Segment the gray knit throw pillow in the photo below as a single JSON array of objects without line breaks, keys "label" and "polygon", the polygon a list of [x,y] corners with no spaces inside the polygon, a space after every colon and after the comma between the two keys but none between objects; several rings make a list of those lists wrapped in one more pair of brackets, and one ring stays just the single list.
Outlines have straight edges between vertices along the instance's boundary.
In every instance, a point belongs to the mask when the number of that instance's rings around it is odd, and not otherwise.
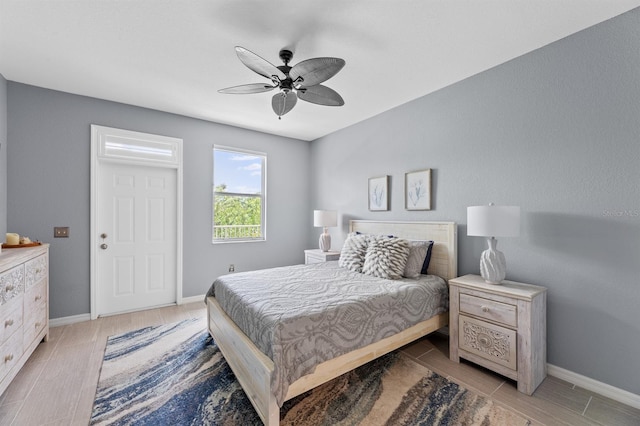
[{"label": "gray knit throw pillow", "polygon": [[398,279],[402,277],[409,253],[409,242],[405,239],[382,237],[384,238],[378,238],[369,242],[365,256],[365,259],[362,271],[365,274],[388,279]]},{"label": "gray knit throw pillow", "polygon": [[366,253],[368,244],[368,236],[364,234],[359,234],[352,233],[348,237],[343,246],[340,255],[339,262],[339,266],[355,272],[362,273]]}]

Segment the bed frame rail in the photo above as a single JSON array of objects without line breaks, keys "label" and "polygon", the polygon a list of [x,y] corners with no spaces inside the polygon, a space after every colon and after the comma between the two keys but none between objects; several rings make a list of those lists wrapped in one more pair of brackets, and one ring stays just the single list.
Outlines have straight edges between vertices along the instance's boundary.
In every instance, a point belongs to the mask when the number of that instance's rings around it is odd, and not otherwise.
[{"label": "bed frame rail", "polygon": [[274,367],[273,361],[261,352],[257,348],[222,309],[214,297],[207,297],[207,306],[209,331],[215,342],[265,425],[279,425],[279,408],[270,389],[270,382]]}]

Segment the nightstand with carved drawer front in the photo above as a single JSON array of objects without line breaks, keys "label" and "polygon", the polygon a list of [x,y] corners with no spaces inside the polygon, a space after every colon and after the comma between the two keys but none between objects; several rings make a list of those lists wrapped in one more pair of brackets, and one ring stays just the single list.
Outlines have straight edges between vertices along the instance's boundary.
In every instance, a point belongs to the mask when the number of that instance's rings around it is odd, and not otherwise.
[{"label": "nightstand with carved drawer front", "polygon": [[546,288],[506,280],[498,285],[487,283],[479,276],[473,274],[449,280],[450,290],[450,359],[456,362],[463,358],[517,381],[518,391],[531,395],[546,376]]}]

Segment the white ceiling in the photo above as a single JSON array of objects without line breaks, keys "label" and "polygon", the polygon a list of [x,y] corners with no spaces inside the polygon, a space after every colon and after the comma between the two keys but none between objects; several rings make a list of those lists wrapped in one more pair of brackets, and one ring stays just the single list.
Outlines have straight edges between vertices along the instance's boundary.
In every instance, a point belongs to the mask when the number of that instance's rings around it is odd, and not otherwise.
[{"label": "white ceiling", "polygon": [[[639,6],[640,0],[329,0],[317,1],[287,0],[192,0],[188,1],[166,0],[0,0],[0,72],[7,80],[154,109],[309,141],[373,116],[461,80]],[[235,45],[243,46],[279,66],[278,51],[286,46],[295,52],[291,65],[310,57],[331,56],[345,59],[346,65],[341,72],[324,84],[339,92],[346,101],[343,107],[324,107],[302,101],[279,121],[271,108],[271,92],[249,95],[220,95],[217,89],[248,83],[269,82],[244,66],[234,52]]]}]

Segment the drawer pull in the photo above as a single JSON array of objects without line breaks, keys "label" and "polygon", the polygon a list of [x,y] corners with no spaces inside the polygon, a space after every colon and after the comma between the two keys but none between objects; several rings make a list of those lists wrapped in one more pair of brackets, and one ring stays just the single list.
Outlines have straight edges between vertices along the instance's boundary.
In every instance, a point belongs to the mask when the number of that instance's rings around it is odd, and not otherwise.
[{"label": "drawer pull", "polygon": [[5,363],[9,362],[13,360],[14,356],[13,354],[8,354],[10,355],[5,355],[4,360]]},{"label": "drawer pull", "polygon": [[10,292],[14,290],[15,286],[13,285],[7,285],[5,289],[6,292]]},{"label": "drawer pull", "polygon": [[12,326],[14,324],[14,320],[13,319],[9,319],[5,321],[5,328]]},{"label": "drawer pull", "polygon": [[483,306],[481,307],[482,311],[483,312],[485,312],[486,313],[490,311],[490,308],[487,306]]},{"label": "drawer pull", "polygon": [[35,300],[36,302],[42,299],[42,296],[39,295],[35,297]]},{"label": "drawer pull", "polygon": [[40,327],[41,327],[42,323],[38,322],[35,323],[35,327],[36,329]]}]

